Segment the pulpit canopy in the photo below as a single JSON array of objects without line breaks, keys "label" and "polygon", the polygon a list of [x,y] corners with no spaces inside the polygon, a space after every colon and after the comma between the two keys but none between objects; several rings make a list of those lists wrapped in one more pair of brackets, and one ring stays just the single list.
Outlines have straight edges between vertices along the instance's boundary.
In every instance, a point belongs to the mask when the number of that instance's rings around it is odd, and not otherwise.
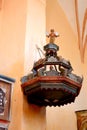
[{"label": "pulpit canopy", "polygon": [[27,98],[27,100],[29,103],[41,106],[59,106],[70,103],[75,101],[75,99],[79,94],[80,90],[82,86],[83,77],[77,76],[77,75],[73,73],[73,69],[70,62],[62,57],[57,55],[57,51],[59,51],[59,46],[57,46],[54,42],[56,37],[60,36],[56,34],[52,28],[51,31],[47,36],[50,40],[48,44],[43,47],[43,48],[45,52],[45,56],[44,58],[40,58],[37,62],[35,62],[31,71],[32,71],[31,73],[27,75],[22,77],[21,80],[22,83],[21,86],[23,93]]}]

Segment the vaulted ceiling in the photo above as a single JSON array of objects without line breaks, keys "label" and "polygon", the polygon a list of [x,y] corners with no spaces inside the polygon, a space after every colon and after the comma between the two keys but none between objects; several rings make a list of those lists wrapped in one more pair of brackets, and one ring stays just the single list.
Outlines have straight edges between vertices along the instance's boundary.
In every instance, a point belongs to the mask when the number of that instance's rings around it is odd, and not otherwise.
[{"label": "vaulted ceiling", "polygon": [[85,49],[87,44],[87,0],[66,0],[68,1],[64,0],[57,0],[60,5],[62,8],[72,28],[78,39],[78,43],[80,51],[82,61],[84,62]]}]

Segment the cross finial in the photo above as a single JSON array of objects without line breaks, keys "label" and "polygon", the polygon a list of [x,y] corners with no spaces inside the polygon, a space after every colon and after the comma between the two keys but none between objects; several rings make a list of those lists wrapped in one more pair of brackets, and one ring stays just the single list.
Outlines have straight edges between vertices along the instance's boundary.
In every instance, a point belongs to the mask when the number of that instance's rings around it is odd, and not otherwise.
[{"label": "cross finial", "polygon": [[49,31],[51,32],[46,35],[49,39],[50,38],[49,42],[52,43],[54,43],[56,37],[58,37],[60,35],[56,32],[54,32],[54,29],[52,29]]}]

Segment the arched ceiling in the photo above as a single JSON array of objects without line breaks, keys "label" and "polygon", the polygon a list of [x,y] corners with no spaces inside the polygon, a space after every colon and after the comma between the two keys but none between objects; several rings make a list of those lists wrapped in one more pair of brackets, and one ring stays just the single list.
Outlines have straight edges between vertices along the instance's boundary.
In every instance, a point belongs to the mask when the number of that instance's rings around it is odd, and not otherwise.
[{"label": "arched ceiling", "polygon": [[57,0],[60,5],[62,8],[71,26],[74,32],[76,33],[76,28],[75,15],[75,11],[74,0],[66,0],[68,1],[64,0]]},{"label": "arched ceiling", "polygon": [[64,12],[69,22],[69,23],[71,26],[74,32],[78,38],[78,43],[80,51],[81,56],[81,60],[84,62],[85,49],[87,44],[87,0],[66,0],[68,1],[64,0],[57,0]]}]

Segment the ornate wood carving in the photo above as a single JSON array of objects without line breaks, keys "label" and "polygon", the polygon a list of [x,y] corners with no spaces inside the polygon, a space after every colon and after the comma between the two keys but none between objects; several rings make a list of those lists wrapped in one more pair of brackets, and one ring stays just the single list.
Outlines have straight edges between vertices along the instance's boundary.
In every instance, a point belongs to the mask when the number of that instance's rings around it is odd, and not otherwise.
[{"label": "ornate wood carving", "polygon": [[28,102],[31,103],[41,106],[48,106],[46,105],[53,106],[58,106],[73,102],[74,102],[76,95],[77,97],[79,93],[82,85],[83,78],[72,73],[73,69],[69,61],[66,60],[60,56],[57,56],[57,51],[59,50],[59,46],[58,46],[54,43],[55,39],[57,36],[53,29],[51,29],[51,33],[50,33],[47,35],[50,39],[48,44],[44,46],[45,56],[46,57],[42,59],[42,58],[38,60],[38,61],[34,63],[31,73],[21,78],[22,85],[21,83],[21,85],[23,92],[27,97]]}]

